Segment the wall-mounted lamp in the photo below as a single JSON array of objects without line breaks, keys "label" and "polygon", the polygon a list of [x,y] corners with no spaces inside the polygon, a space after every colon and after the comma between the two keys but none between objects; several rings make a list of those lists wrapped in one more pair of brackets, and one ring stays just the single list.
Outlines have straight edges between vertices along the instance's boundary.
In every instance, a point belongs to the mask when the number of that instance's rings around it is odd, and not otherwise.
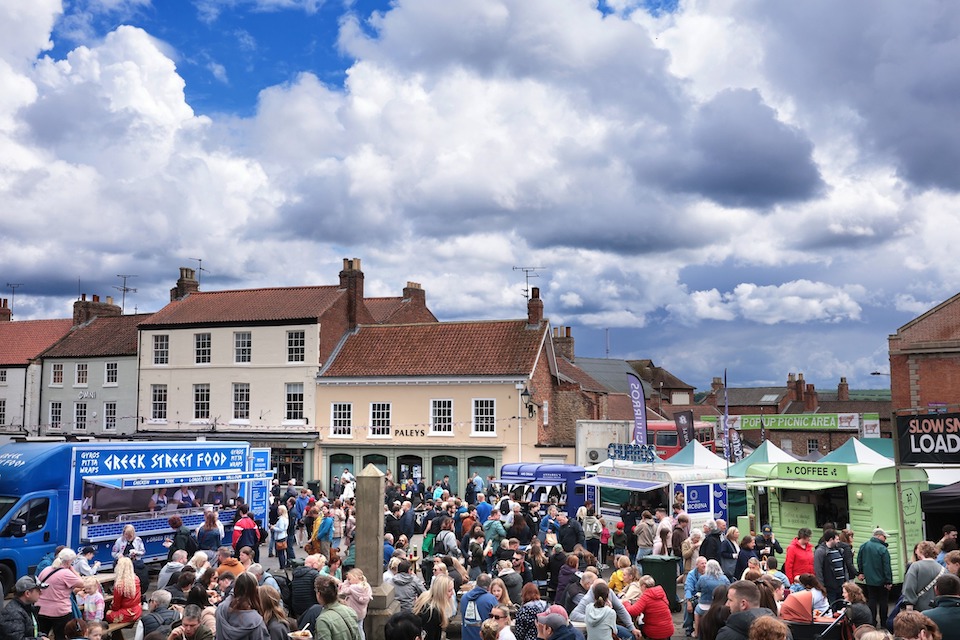
[{"label": "wall-mounted lamp", "polygon": [[528,418],[533,418],[535,415],[536,403],[532,402],[532,394],[528,388],[524,387],[520,394],[521,402],[522,400],[523,405],[527,407],[528,414]]},{"label": "wall-mounted lamp", "polygon": [[861,490],[857,490],[855,494],[856,499],[861,502],[863,501],[864,494]]}]

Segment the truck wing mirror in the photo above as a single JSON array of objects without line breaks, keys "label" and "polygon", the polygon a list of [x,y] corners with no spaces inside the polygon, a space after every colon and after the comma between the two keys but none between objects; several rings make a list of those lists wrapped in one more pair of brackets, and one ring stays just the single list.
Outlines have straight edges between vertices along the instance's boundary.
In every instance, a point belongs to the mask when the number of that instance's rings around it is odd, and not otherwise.
[{"label": "truck wing mirror", "polygon": [[15,518],[10,520],[7,531],[14,537],[24,537],[28,533],[25,519]]}]

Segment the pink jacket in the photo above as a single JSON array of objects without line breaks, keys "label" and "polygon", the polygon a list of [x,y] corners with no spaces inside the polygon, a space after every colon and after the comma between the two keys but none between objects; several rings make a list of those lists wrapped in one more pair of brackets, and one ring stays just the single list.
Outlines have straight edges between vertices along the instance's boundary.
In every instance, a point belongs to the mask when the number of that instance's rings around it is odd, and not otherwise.
[{"label": "pink jacket", "polygon": [[366,615],[368,604],[372,598],[372,590],[369,584],[365,582],[357,584],[353,584],[346,580],[340,584],[339,592],[341,601],[354,610],[357,615],[358,620],[363,621]]}]

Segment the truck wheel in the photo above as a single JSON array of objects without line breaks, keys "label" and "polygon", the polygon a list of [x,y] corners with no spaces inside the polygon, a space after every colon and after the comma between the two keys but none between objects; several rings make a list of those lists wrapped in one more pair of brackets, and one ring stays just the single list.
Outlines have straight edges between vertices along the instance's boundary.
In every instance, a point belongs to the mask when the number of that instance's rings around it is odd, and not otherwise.
[{"label": "truck wheel", "polygon": [[15,577],[11,568],[6,565],[0,565],[0,599],[13,589],[15,582]]}]

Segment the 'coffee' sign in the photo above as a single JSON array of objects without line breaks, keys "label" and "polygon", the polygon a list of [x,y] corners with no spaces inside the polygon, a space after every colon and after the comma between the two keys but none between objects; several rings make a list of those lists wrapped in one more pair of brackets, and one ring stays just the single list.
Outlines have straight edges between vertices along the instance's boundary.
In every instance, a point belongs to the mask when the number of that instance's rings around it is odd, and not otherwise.
[{"label": "'coffee' sign", "polygon": [[825,464],[797,462],[779,463],[777,467],[777,477],[788,479],[822,481],[846,482],[848,478],[847,471],[847,465],[826,463]]},{"label": "'coffee' sign", "polygon": [[960,464],[960,414],[935,413],[930,414],[903,416],[897,416],[897,433],[899,448],[900,463],[905,464],[935,463],[950,464]]}]

